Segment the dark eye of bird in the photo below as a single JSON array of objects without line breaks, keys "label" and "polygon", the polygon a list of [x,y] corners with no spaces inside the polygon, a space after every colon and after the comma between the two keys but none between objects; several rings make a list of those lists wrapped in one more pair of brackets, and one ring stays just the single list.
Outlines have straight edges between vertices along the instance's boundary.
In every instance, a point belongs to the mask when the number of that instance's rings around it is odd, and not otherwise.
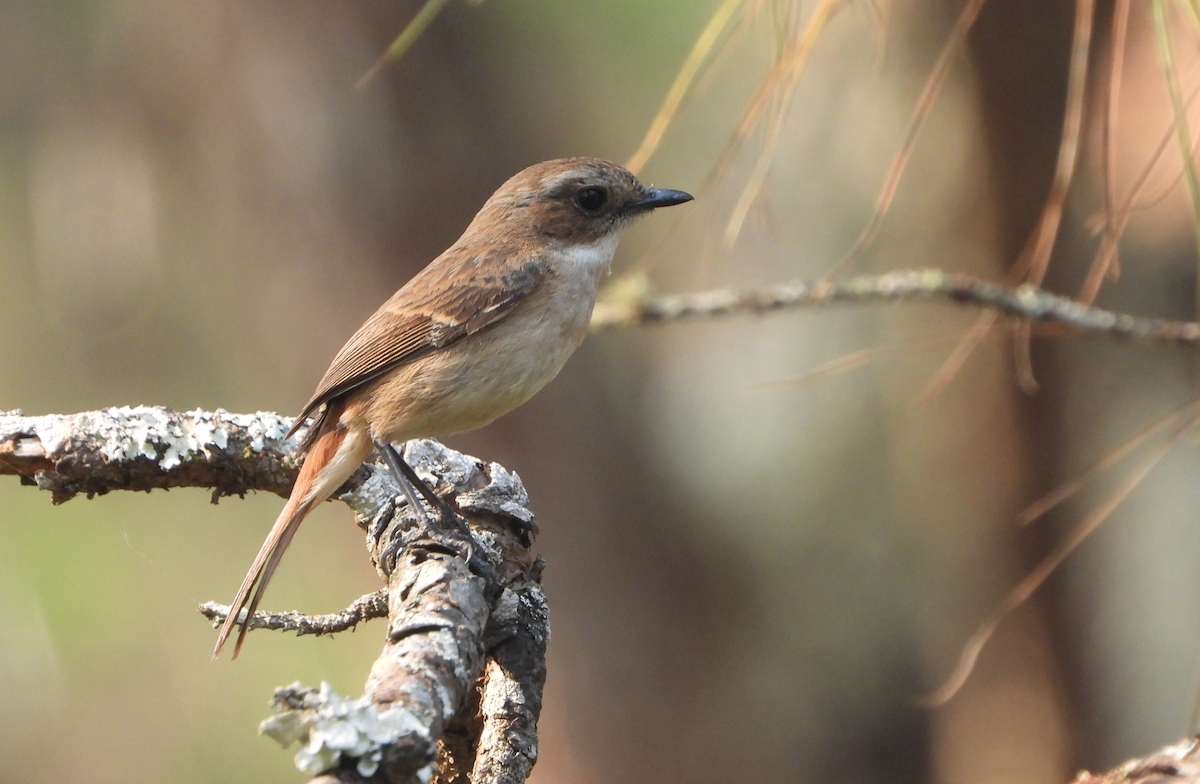
[{"label": "dark eye of bird", "polygon": [[603,189],[594,187],[589,187],[580,190],[576,197],[576,202],[580,208],[586,212],[593,213],[602,209],[607,201],[607,194]]}]

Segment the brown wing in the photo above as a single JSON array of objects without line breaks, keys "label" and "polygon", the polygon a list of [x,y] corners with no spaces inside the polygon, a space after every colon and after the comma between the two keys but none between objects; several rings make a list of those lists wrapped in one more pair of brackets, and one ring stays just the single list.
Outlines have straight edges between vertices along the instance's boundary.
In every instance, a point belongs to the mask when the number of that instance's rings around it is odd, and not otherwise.
[{"label": "brown wing", "polygon": [[[502,318],[541,283],[546,272],[546,264],[536,256],[514,266],[511,251],[476,254],[452,248],[412,279],[367,320],[338,353],[289,433],[294,432],[323,404],[399,366],[446,347]],[[320,428],[315,424],[310,433]]]}]

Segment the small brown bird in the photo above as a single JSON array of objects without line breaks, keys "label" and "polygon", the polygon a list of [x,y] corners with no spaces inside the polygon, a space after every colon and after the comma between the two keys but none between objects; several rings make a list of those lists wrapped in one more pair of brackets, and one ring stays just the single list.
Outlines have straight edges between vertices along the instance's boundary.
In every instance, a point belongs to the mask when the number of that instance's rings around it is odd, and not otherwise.
[{"label": "small brown bird", "polygon": [[212,658],[216,658],[246,608],[233,655],[236,659],[253,615],[272,574],[307,513],[339,488],[376,448],[381,452],[414,508],[421,509],[410,485],[414,485],[435,505],[441,505],[390,445],[415,438],[440,437],[479,428],[528,400],[555,376],[586,335],[600,276],[608,270],[621,233],[639,214],[692,200],[688,193],[647,187],[622,166],[596,158],[567,158],[535,164],[512,177],[489,198],[458,241],[403,286],[369,318],[338,353],[291,430],[314,418],[299,450],[307,455],[289,498],[242,583],[219,634]]}]

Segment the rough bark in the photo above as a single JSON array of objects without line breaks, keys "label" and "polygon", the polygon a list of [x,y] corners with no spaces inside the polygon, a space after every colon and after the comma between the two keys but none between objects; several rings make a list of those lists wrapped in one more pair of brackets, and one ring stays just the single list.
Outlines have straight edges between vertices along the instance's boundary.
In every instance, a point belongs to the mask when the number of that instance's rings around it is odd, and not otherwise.
[{"label": "rough bark", "polygon": [[[354,701],[337,695],[325,684],[317,690],[294,684],[276,691],[276,713],[260,729],[283,743],[302,741],[296,764],[319,781],[422,782],[430,781],[514,784],[524,781],[537,756],[536,728],[545,676],[544,654],[549,633],[546,603],[540,584],[541,562],[530,552],[537,529],[520,479],[496,463],[486,464],[429,440],[407,443],[405,458],[469,524],[474,543],[454,539],[407,505],[385,467],[366,463],[339,492],[366,533],[369,557],[384,581],[389,629],[385,646],[367,678],[364,697]],[[58,416],[24,417],[18,412],[0,413],[0,470],[50,492],[56,504],[81,494],[189,486],[211,487],[216,497],[260,489],[286,495],[295,477],[294,442],[282,439],[291,421],[268,412],[250,415],[140,407]],[[316,634],[330,633],[383,614],[384,596],[372,593],[334,616],[307,616],[300,613],[257,613],[250,626]],[[209,602],[199,610],[213,622],[222,621],[229,608]]]}]

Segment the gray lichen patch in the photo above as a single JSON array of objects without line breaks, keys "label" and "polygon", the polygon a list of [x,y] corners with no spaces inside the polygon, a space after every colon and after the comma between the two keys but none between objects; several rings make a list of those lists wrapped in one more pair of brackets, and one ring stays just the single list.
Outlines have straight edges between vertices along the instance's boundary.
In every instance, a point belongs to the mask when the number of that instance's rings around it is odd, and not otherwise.
[{"label": "gray lichen patch", "polygon": [[294,477],[296,440],[284,438],[292,420],[273,413],[233,414],[221,409],[211,412],[200,410],[181,413],[162,407],[129,406],[64,416],[25,417],[13,412],[0,414],[0,451],[4,452],[12,470],[53,493],[55,502],[64,501],[79,493],[103,494],[112,489],[148,490],[157,487],[197,486],[215,488],[217,495],[241,494],[255,488],[285,493]]},{"label": "gray lichen patch", "polygon": [[[427,728],[409,711],[395,706],[383,709],[365,697],[354,700],[337,695],[328,683],[322,682],[319,690],[308,689],[297,683],[278,691],[275,702],[278,713],[260,724],[259,732],[273,738],[285,748],[295,742],[303,744],[294,757],[296,767],[311,777],[337,767],[345,759],[353,762],[359,775],[370,778],[383,762],[385,751],[407,740],[404,745],[425,749],[426,757],[432,754],[432,744]],[[419,781],[428,782],[433,768],[426,763],[414,773]]]},{"label": "gray lichen patch", "polygon": [[87,422],[91,435],[104,438],[105,444],[100,451],[111,460],[129,460],[140,456],[158,460],[161,468],[168,471],[180,465],[187,456],[205,453],[209,450],[224,451],[230,446],[230,429],[240,430],[248,440],[247,449],[259,453],[271,442],[281,442],[293,421],[270,412],[258,412],[251,415],[230,413],[221,408],[211,412],[196,410],[179,414],[164,408],[140,407],[109,408],[102,417],[89,418]]},{"label": "gray lichen patch", "polygon": [[456,501],[463,509],[475,509],[516,519],[526,524],[532,524],[535,515],[527,508],[529,501],[528,494],[516,472],[510,472],[498,463],[493,462],[488,465],[487,472],[490,481],[485,487],[462,493]]},{"label": "gray lichen patch", "polygon": [[439,481],[443,481],[460,490],[470,487],[478,475],[482,463],[478,459],[450,449],[434,439],[415,439],[405,443],[404,458],[422,478],[436,485]]}]

